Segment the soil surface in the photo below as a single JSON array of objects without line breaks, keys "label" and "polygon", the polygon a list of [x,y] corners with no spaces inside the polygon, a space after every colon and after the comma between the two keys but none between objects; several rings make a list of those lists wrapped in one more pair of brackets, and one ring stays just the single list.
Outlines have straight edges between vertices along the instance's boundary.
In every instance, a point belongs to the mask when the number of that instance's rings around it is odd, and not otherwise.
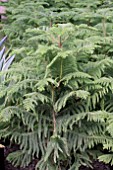
[{"label": "soil surface", "polygon": [[[37,164],[38,160],[37,159],[33,160],[31,164],[25,168],[14,167],[14,166],[5,159],[5,170],[35,170],[35,165]],[[96,170],[113,170],[113,168],[109,168],[111,167],[109,165],[105,165],[104,163],[96,161],[94,161],[92,165],[93,165],[93,169]],[[6,158],[8,154],[12,152],[17,150],[18,148],[18,146],[14,146],[16,145],[12,146],[7,146],[4,151],[5,158]],[[91,168],[85,167],[82,166],[80,169],[81,170],[93,170]]]},{"label": "soil surface", "polygon": [[[96,161],[94,161],[93,164],[93,170],[109,170],[113,170],[113,169],[111,169],[109,165],[104,165],[106,164]],[[85,167],[81,167],[80,170],[92,170],[91,168]]]},{"label": "soil surface", "polygon": [[[33,160],[31,164],[25,168],[14,167],[14,166],[5,159],[5,170],[35,170],[35,165],[37,164],[38,160]],[[18,150],[18,146],[14,145],[10,146],[6,146],[4,150],[4,154],[5,158],[9,155],[8,154],[14,151]]]},{"label": "soil surface", "polygon": [[[35,170],[35,166],[37,162],[35,159],[28,167],[24,168],[18,168],[20,167],[17,168],[13,166],[7,161],[5,161],[5,170]],[[100,163],[97,161],[96,163],[95,161],[93,165],[94,169],[95,170],[113,170],[113,169],[109,169],[111,168],[107,165],[102,164],[104,163]],[[80,170],[93,170],[91,168],[85,167],[81,167]]]}]

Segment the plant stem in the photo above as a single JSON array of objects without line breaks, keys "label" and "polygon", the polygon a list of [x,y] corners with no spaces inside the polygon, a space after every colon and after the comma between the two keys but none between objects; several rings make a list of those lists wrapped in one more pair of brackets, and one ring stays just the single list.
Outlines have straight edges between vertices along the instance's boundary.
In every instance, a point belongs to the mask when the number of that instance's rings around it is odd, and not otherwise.
[{"label": "plant stem", "polygon": [[63,65],[63,60],[61,58],[61,62],[60,71],[60,81],[62,77],[63,67],[62,69]]},{"label": "plant stem", "polygon": [[54,110],[53,111],[53,134],[56,134],[56,114]]},{"label": "plant stem", "polygon": [[[56,134],[56,112],[54,110],[54,106],[53,108],[53,113],[52,111],[53,121],[53,134]],[[52,84],[52,104],[54,105],[54,88]]]},{"label": "plant stem", "polygon": [[52,84],[51,88],[52,86],[51,96],[52,94],[51,98],[52,96],[52,103],[54,106],[54,88]]},{"label": "plant stem", "polygon": [[102,20],[102,24],[103,34],[105,38],[106,36],[106,19],[104,17]]},{"label": "plant stem", "polygon": [[61,48],[62,48],[62,45],[61,36],[58,36],[58,47]]},{"label": "plant stem", "polygon": [[52,20],[50,20],[50,29],[52,26]]}]

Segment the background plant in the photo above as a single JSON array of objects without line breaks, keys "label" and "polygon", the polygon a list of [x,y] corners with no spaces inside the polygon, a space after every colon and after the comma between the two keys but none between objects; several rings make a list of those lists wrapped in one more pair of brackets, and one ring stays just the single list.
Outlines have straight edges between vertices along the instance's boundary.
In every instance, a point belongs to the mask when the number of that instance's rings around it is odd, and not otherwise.
[{"label": "background plant", "polygon": [[[70,1],[72,2],[56,0],[51,2],[47,1],[33,1],[27,0],[23,2],[19,1],[14,2],[10,0],[8,9],[9,15],[8,23],[4,27],[4,33],[8,35],[14,48],[13,54],[15,51],[18,57],[15,64],[11,67],[7,73],[6,81],[0,86],[0,97],[6,96],[4,104],[0,109],[0,136],[8,139],[20,145],[20,150],[10,154],[8,160],[12,161],[15,165],[26,166],[34,158],[41,158],[36,167],[43,170],[47,169],[68,169],[72,170],[77,169],[82,165],[90,166],[91,158],[96,159],[99,155],[99,159],[112,164],[112,131],[113,117],[112,112],[113,108],[112,104],[113,96],[113,78],[112,41],[112,2],[86,0],[82,2],[75,0]],[[106,148],[111,154],[102,155],[101,150]],[[6,86],[8,82],[12,82],[10,86]],[[97,149],[100,144],[101,149]]]},{"label": "background plant", "polygon": [[[7,52],[6,49],[5,45],[4,47],[3,45],[7,38],[7,36],[5,36],[0,42],[0,48],[1,46],[0,55],[0,71],[2,72],[7,71],[9,67],[12,63],[15,57],[15,55],[11,56],[8,54],[10,54],[10,50],[11,50],[10,48]],[[1,81],[3,81],[5,77],[3,76],[1,76]]]}]

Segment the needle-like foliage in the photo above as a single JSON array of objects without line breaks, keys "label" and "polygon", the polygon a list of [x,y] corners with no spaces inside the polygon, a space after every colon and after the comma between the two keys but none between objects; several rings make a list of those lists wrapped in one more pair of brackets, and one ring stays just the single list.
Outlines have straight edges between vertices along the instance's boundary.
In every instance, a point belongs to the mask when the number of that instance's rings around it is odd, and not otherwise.
[{"label": "needle-like foliage", "polygon": [[[8,9],[9,13],[9,19],[7,25],[5,25],[4,30],[9,36],[17,56],[17,62],[7,71],[6,80],[0,87],[0,97],[6,96],[4,103],[0,108],[0,136],[8,139],[20,145],[20,150],[10,154],[8,160],[12,161],[17,166],[27,166],[35,157],[40,159],[35,169],[46,170],[57,170],[61,169],[78,170],[81,165],[91,166],[91,158],[98,158],[106,163],[113,162],[112,154],[102,155],[101,150],[106,149],[112,153],[113,149],[112,143],[113,131],[113,107],[112,103],[113,99],[113,61],[112,57],[113,53],[113,35],[112,31],[113,19],[113,5],[112,1],[90,0],[85,0],[80,2],[80,0],[55,0],[51,1],[47,0],[43,0],[39,1],[33,0],[16,1],[10,0]],[[98,149],[100,144],[102,148]],[[6,85],[10,82],[10,86]]]}]

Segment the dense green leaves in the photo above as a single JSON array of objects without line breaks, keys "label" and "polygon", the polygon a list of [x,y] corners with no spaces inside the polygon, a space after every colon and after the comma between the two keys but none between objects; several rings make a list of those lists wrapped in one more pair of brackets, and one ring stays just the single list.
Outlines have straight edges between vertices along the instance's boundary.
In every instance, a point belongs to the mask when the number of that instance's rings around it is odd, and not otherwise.
[{"label": "dense green leaves", "polygon": [[98,0],[94,1],[90,0],[84,0],[84,3],[77,0],[66,1],[60,0],[52,1],[46,0],[36,1],[24,0],[24,2],[15,0],[11,0],[8,4],[8,21],[4,25],[4,31],[9,37],[9,41],[13,44],[14,51],[17,55],[16,60],[12,67],[7,71],[6,80],[0,85],[0,96],[5,98],[3,105],[0,106],[0,137],[8,137],[20,146],[20,150],[9,155],[8,159],[16,165],[24,166],[28,165],[33,158],[39,158],[40,160],[35,169],[46,170],[54,170],[63,169],[78,170],[81,165],[90,166],[91,162],[90,158],[95,159],[98,155],[99,159],[107,163],[112,162],[112,155],[103,155],[98,148],[95,152],[92,151],[101,143],[101,150],[106,149],[113,153],[112,141],[113,133],[113,108],[112,104],[113,100],[113,59],[112,61],[113,43],[112,33],[113,15],[112,2]]}]

